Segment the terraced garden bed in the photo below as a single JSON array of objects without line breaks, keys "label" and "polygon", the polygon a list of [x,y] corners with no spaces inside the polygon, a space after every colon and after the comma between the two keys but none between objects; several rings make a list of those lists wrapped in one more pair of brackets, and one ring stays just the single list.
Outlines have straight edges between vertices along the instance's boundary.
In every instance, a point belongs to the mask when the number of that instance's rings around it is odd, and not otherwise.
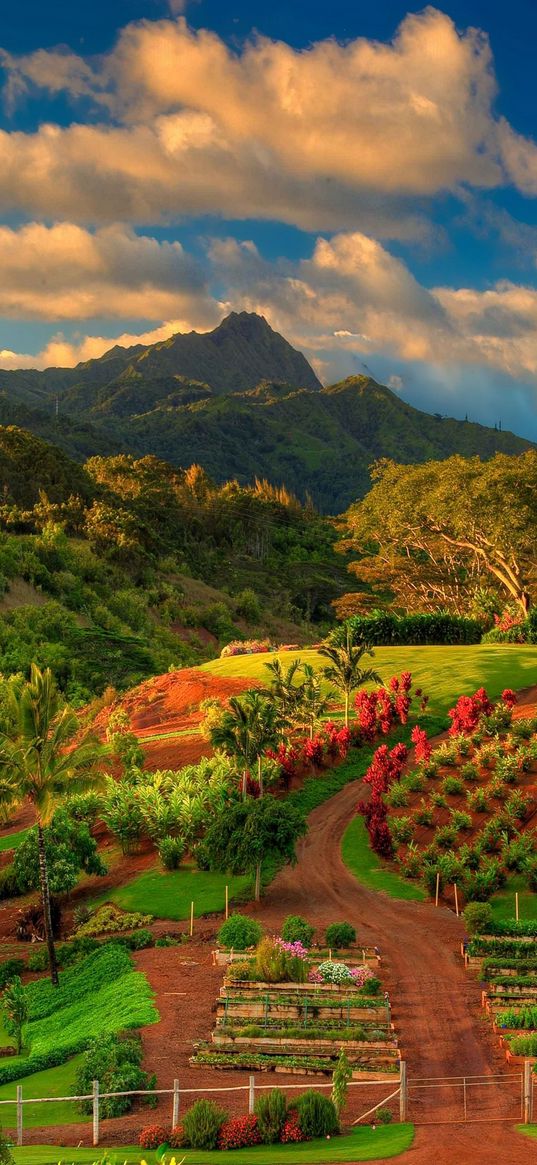
[{"label": "terraced garden bed", "polygon": [[501,935],[481,934],[474,937],[468,947],[463,953],[467,969],[476,971],[487,985],[482,994],[482,1005],[490,1020],[493,1032],[498,1036],[500,1046],[509,1064],[518,1065],[528,1060],[537,1065],[537,941],[532,935],[520,935],[521,924],[513,920],[512,924],[503,924]]}]

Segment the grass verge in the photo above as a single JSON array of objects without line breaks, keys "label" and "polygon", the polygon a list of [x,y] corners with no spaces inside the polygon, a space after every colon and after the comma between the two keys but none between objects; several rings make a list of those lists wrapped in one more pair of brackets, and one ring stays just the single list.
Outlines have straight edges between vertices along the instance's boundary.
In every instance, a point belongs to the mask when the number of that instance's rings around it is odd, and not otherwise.
[{"label": "grass verge", "polygon": [[515,895],[518,891],[519,899],[519,916],[521,920],[537,920],[537,894],[528,889],[527,883],[522,875],[514,875],[509,877],[505,886],[492,897],[490,903],[495,921],[506,921],[516,919],[516,904]]},{"label": "grass verge", "polygon": [[[75,1074],[83,1055],[79,1055],[68,1060],[65,1064],[21,1078],[17,1083],[22,1086],[24,1100],[39,1097],[69,1096],[75,1093]],[[74,1103],[58,1100],[50,1103],[37,1105],[25,1104],[23,1110],[24,1128],[42,1127],[88,1121],[92,1118],[80,1115]],[[16,1126],[16,1105],[2,1104],[0,1108],[0,1121],[4,1128],[13,1130]],[[16,1083],[10,1083],[0,1087],[0,1102],[16,1098]]]},{"label": "grass verge", "polygon": [[[252,1149],[202,1152],[191,1150],[175,1151],[175,1157],[178,1162],[184,1160],[185,1165],[287,1165],[329,1165],[333,1163],[353,1163],[363,1161],[385,1160],[403,1153],[411,1147],[415,1128],[410,1124],[394,1124],[373,1129],[368,1126],[357,1128],[349,1134],[330,1140],[317,1140],[296,1145],[284,1145],[258,1146]],[[29,1146],[12,1151],[17,1165],[57,1165],[61,1161],[63,1165],[92,1165],[96,1160],[96,1151],[83,1149],[68,1150],[43,1146]],[[130,1147],[114,1150],[112,1161],[116,1160],[118,1165],[140,1165],[142,1158],[150,1165],[155,1159],[155,1154]],[[163,1160],[171,1161],[172,1153]]]},{"label": "grass verge", "polygon": [[147,871],[126,884],[111,891],[97,900],[95,904],[112,901],[122,909],[152,914],[157,918],[175,920],[187,920],[190,916],[191,903],[193,900],[195,917],[224,910],[225,904],[225,885],[229,887],[230,901],[245,899],[251,890],[251,875],[235,876],[208,871],[201,871],[192,866],[186,865],[178,870],[167,872],[159,868]]},{"label": "grass verge", "polygon": [[12,850],[16,850],[22,843],[28,835],[28,829],[23,829],[23,830],[3,835],[0,839],[0,852],[6,852]]},{"label": "grass verge", "polygon": [[359,815],[349,823],[343,837],[341,851],[344,863],[360,884],[376,891],[383,891],[391,897],[402,900],[424,901],[427,896],[422,887],[401,877],[386,867],[370,847],[367,831],[363,817]]}]

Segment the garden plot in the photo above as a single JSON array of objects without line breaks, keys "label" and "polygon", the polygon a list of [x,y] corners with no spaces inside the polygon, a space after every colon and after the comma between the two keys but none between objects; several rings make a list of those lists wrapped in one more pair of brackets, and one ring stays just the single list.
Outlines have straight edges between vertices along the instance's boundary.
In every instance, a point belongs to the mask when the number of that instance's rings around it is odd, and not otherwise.
[{"label": "garden plot", "polygon": [[[368,965],[322,959],[321,952],[307,951],[298,943],[283,943],[279,939],[263,939],[255,955],[239,964],[231,964],[217,1003],[217,1021],[209,1044],[199,1045],[190,1063],[224,1069],[235,1068],[301,1075],[329,1075],[334,1071],[341,1053],[345,1053],[355,1079],[390,1080],[399,1072],[400,1056],[387,997],[381,995],[379,980]],[[274,982],[277,951],[283,947],[289,948],[280,964],[281,982]],[[263,966],[272,973],[263,979]],[[276,952],[274,958],[270,958],[270,947]],[[379,961],[372,948],[371,957]]]},{"label": "garden plot", "polygon": [[477,971],[486,986],[482,993],[482,1003],[509,1063],[518,1064],[531,1059],[537,1067],[537,936],[537,925],[518,922],[498,924],[494,929],[502,933],[475,935],[464,952],[465,963],[468,969]]}]

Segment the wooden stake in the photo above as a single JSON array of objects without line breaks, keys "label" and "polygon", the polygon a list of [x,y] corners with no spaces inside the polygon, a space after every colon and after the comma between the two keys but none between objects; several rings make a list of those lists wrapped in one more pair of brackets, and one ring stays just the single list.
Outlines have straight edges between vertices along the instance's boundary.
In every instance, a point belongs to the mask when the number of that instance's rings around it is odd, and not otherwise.
[{"label": "wooden stake", "polygon": [[458,900],[457,885],[458,884],[454,883],[455,904],[456,912],[456,916],[459,917],[459,909]]},{"label": "wooden stake", "polygon": [[440,874],[441,873],[437,872],[436,881],[436,889],[435,902],[435,906],[438,907],[439,903],[440,878]]},{"label": "wooden stake", "polygon": [[519,894],[517,890],[515,893],[515,914],[516,920],[518,923],[519,919]]},{"label": "wooden stake", "polygon": [[229,888],[226,884],[225,891],[225,917],[227,921],[229,914]]},{"label": "wooden stake", "polygon": [[194,923],[194,901],[191,902],[190,923],[190,937],[194,936],[193,935]]}]

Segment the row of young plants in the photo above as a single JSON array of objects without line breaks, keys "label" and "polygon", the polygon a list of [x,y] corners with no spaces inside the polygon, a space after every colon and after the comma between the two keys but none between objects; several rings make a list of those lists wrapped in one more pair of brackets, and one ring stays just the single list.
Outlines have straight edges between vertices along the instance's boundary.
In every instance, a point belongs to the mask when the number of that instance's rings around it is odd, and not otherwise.
[{"label": "row of young plants", "polygon": [[537,941],[535,924],[507,920],[502,927],[502,935],[495,934],[490,905],[474,903],[468,905],[465,911],[465,919],[470,935],[470,940],[465,949],[466,965],[477,969],[486,989],[483,995],[483,1003],[509,1059],[515,1056],[535,1058],[537,1071]]},{"label": "row of young plants", "polygon": [[524,873],[531,887],[537,886],[537,855],[533,834],[522,827],[536,808],[534,795],[516,787],[529,780],[537,762],[537,722],[511,719],[516,694],[506,689],[499,704],[493,705],[483,688],[470,697],[461,697],[449,714],[452,722],[448,740],[434,748],[423,729],[416,725],[411,733],[417,766],[407,773],[408,751],[401,743],[390,750],[385,744],[377,749],[364,780],[371,787],[370,799],[358,806],[366,820],[371,846],[382,858],[395,859],[405,877],[422,879],[431,893],[455,883],[466,901],[487,899],[504,884],[510,872]]}]

